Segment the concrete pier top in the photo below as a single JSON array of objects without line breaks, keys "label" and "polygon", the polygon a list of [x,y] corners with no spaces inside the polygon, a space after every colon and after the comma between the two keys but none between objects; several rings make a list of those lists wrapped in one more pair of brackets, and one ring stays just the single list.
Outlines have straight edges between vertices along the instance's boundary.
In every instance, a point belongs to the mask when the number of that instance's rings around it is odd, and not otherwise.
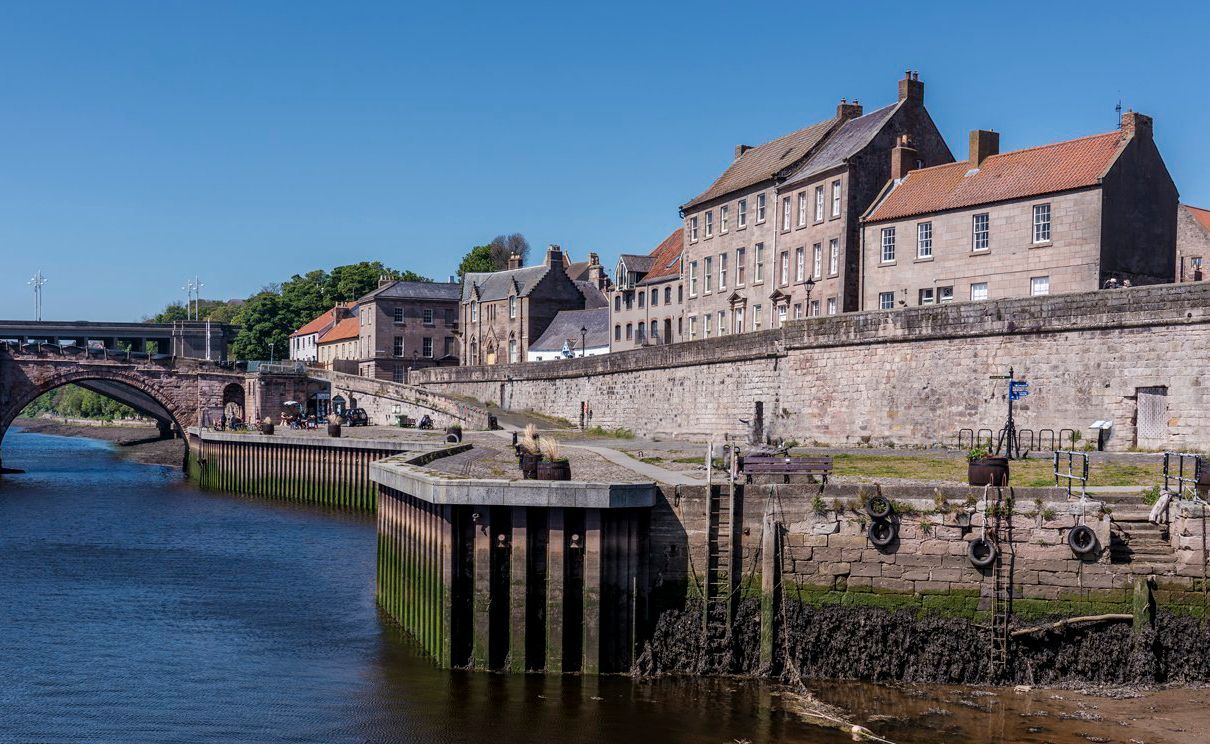
[{"label": "concrete pier top", "polygon": [[370,465],[370,479],[379,484],[433,504],[452,505],[524,506],[602,509],[649,508],[656,503],[657,489],[656,483],[612,483],[577,481],[550,481],[473,478],[437,472],[422,466],[437,456],[462,451],[467,445],[459,445],[444,452],[408,453],[378,460]]},{"label": "concrete pier top", "polygon": [[263,445],[284,445],[379,451],[394,453],[409,452],[427,452],[447,447],[441,435],[419,436],[413,439],[394,438],[390,439],[375,439],[355,437],[327,437],[314,433],[296,433],[288,428],[284,432],[267,435],[254,431],[239,433],[215,431],[190,427],[187,434],[209,442],[226,442]]}]

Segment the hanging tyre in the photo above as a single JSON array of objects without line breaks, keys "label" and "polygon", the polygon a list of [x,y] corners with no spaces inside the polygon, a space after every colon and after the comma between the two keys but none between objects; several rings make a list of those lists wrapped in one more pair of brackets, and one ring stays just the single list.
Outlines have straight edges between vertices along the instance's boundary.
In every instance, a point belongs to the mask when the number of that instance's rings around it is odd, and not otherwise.
[{"label": "hanging tyre", "polygon": [[884,519],[874,519],[867,529],[867,536],[871,543],[877,547],[885,547],[891,544],[897,536],[897,527],[891,522]]},{"label": "hanging tyre", "polygon": [[1068,542],[1069,546],[1075,554],[1081,556],[1086,555],[1092,552],[1097,548],[1098,542],[1095,532],[1089,527],[1085,525],[1078,525],[1070,530],[1068,534]]},{"label": "hanging tyre", "polygon": [[891,515],[893,508],[889,499],[878,493],[867,500],[864,507],[867,514],[875,520],[885,520]]},{"label": "hanging tyre", "polygon": [[978,568],[984,568],[990,566],[995,562],[997,555],[997,550],[994,544],[985,538],[979,537],[968,542],[968,558],[973,565]]}]

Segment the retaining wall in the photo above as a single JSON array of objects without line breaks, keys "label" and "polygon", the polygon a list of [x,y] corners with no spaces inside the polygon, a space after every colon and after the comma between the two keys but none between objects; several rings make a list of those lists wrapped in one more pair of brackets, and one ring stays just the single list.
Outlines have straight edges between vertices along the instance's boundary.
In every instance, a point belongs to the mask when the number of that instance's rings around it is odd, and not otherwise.
[{"label": "retaining wall", "polygon": [[[1032,395],[1016,406],[1017,425],[1035,430],[1072,428],[1091,438],[1090,422],[1107,418],[1114,422],[1108,448],[1210,450],[1210,309],[1210,282],[857,313],[788,322],[783,328],[570,360],[485,367],[430,368],[411,372],[410,383],[431,390],[577,420],[582,402],[588,404],[591,425],[628,428],[641,434],[704,438],[746,434],[757,403],[763,404],[765,435],[830,445],[885,443],[913,446],[953,443],[960,428],[999,430],[1006,415],[1005,382],[988,378],[1014,367],[1017,378],[1030,380]],[[1166,387],[1166,410],[1156,432],[1136,432],[1138,388]]]},{"label": "retaining wall", "polygon": [[308,375],[330,383],[333,397],[339,395],[354,399],[355,405],[364,408],[373,424],[394,425],[401,414],[417,420],[424,415],[429,415],[438,429],[457,423],[471,430],[489,430],[489,413],[481,407],[443,395],[440,391],[421,388],[410,385],[324,370],[309,370]]}]

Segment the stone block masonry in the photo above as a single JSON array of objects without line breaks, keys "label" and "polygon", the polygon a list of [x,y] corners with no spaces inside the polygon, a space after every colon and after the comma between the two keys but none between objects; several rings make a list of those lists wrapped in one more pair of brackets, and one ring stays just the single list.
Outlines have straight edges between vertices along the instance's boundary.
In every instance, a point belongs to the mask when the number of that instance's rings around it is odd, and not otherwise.
[{"label": "stone block masonry", "polygon": [[489,413],[482,408],[444,395],[439,391],[415,387],[410,385],[323,370],[308,370],[310,376],[330,383],[333,396],[342,395],[354,405],[365,409],[372,423],[389,425],[395,423],[397,415],[405,415],[416,420],[427,414],[433,419],[436,428],[457,424],[473,430],[489,430]]},{"label": "stone block masonry", "polygon": [[[1018,426],[1035,430],[1086,429],[1094,420],[1109,419],[1115,424],[1106,446],[1117,451],[1131,448],[1199,450],[1210,449],[1210,329],[1210,284],[1185,284],[857,313],[788,322],[784,328],[558,362],[419,370],[411,374],[411,384],[433,391],[576,420],[582,403],[587,404],[593,425],[628,428],[641,435],[720,439],[723,434],[745,435],[756,404],[763,403],[766,435],[825,445],[883,444],[923,446],[955,442],[958,429],[1000,428],[1006,415],[1005,384],[987,379],[1014,366],[1018,377],[1032,382],[1032,396],[1016,407]],[[1138,394],[1141,387],[1158,393],[1164,402],[1140,430]]]}]

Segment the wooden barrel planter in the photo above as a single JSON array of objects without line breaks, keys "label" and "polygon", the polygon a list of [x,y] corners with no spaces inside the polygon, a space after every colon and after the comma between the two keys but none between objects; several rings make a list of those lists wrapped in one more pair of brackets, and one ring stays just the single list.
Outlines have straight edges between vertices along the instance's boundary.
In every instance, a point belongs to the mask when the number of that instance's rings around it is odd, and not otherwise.
[{"label": "wooden barrel planter", "polygon": [[541,455],[522,451],[519,456],[519,464],[522,475],[524,479],[538,479],[538,467],[541,460]]},{"label": "wooden barrel planter", "polygon": [[538,463],[537,468],[537,479],[541,480],[560,481],[571,481],[570,463],[566,460],[559,461],[543,461]]},{"label": "wooden barrel planter", "polygon": [[338,422],[329,422],[327,425],[327,432],[329,437],[338,438],[341,436],[341,424]]},{"label": "wooden barrel planter", "polygon": [[1009,463],[1007,457],[984,457],[968,461],[968,483],[973,486],[1007,486],[1009,479]]},{"label": "wooden barrel planter", "polygon": [[265,435],[274,435],[275,425],[271,422],[262,424],[262,433]]}]

